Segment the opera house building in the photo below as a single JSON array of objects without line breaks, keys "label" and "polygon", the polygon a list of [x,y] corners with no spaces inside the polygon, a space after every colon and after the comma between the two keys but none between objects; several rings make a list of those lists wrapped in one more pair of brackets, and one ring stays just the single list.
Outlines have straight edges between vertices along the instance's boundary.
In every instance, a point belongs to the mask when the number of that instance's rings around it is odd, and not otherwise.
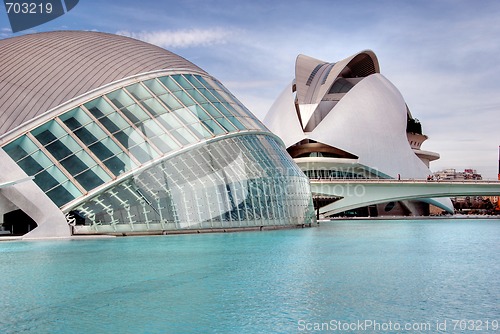
[{"label": "opera house building", "polygon": [[[381,74],[377,57],[372,51],[364,51],[334,63],[326,62],[303,55],[296,57],[295,78],[285,89],[275,102],[264,119],[264,124],[274,133],[281,137],[294,160],[310,178],[315,203],[325,216],[329,217],[328,205],[341,198],[332,193],[322,193],[314,192],[315,182],[360,179],[424,179],[431,174],[428,163],[439,158],[439,154],[422,150],[421,145],[428,137],[422,133],[422,126],[412,115],[401,94],[395,86]],[[454,212],[449,198],[424,199],[382,203],[365,207],[360,204],[359,208],[343,215],[349,214],[357,216],[427,215],[430,203],[444,210]]]},{"label": "opera house building", "polygon": [[[95,32],[62,31],[26,35],[0,40],[0,214],[1,232],[23,235],[27,238],[98,234],[120,235],[269,227],[310,224],[315,219],[309,180],[286,152],[292,147],[322,142],[350,160],[359,152],[337,141],[343,135],[321,125],[325,107],[300,120],[294,106],[283,115],[276,114],[273,128],[279,136],[272,133],[255,117],[215,78],[185,59],[161,48],[127,37]],[[299,105],[313,105],[317,99],[308,95],[310,85],[298,80]],[[278,117],[296,129],[292,139],[275,127]],[[383,85],[385,81],[375,77],[359,83],[354,90]],[[345,89],[360,81],[354,77],[345,76]],[[379,165],[380,171],[391,175],[399,169]],[[339,97],[334,84],[330,95]],[[308,143],[304,131],[311,132]],[[393,122],[388,114],[383,120]],[[312,84],[318,85],[314,75]]]}]

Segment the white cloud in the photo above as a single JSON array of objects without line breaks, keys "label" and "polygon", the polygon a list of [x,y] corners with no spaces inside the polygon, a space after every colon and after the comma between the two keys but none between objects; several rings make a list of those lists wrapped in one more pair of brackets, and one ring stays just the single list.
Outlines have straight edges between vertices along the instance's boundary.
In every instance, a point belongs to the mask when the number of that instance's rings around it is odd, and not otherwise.
[{"label": "white cloud", "polygon": [[208,46],[227,43],[230,38],[234,34],[234,30],[219,28],[214,28],[210,29],[194,29],[172,30],[148,31],[136,32],[122,31],[118,31],[117,34],[134,38],[165,48],[185,48],[201,46]]}]

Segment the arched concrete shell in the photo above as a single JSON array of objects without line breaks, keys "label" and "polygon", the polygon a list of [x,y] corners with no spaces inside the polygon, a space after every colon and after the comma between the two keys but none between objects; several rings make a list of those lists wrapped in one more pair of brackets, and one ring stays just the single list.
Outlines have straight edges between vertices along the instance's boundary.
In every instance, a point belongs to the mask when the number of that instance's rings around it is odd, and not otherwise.
[{"label": "arched concrete shell", "polygon": [[276,110],[276,112],[269,112],[266,116],[263,122],[269,128],[278,136],[282,139],[287,148],[305,138],[299,119],[294,106],[294,97],[292,93],[292,88],[293,82],[287,85],[278,98],[271,107],[271,110]]},{"label": "arched concrete shell", "polygon": [[0,136],[29,120],[67,101],[112,82],[146,72],[167,69],[186,69],[203,72],[200,68],[180,56],[159,47],[127,37],[104,33],[79,31],[58,31],[25,35],[8,39],[0,40],[0,108]]},{"label": "arched concrete shell", "polygon": [[398,173],[403,178],[425,178],[430,172],[424,164],[413,152],[407,140],[406,133],[406,114],[405,101],[395,86],[381,74],[374,74],[365,78],[350,90],[309,136],[309,138],[344,150],[359,157],[358,163],[375,168],[392,177],[397,177]]},{"label": "arched concrete shell", "polygon": [[[297,99],[299,104],[312,104],[317,105],[328,92],[329,89],[333,83],[344,70],[355,58],[366,55],[372,63],[375,73],[380,73],[379,63],[377,58],[373,51],[369,50],[364,50],[340,61],[336,63],[329,63],[310,57],[303,55],[298,55],[296,62]],[[310,83],[310,85],[307,85],[308,79],[315,67],[321,65],[313,79]]]}]

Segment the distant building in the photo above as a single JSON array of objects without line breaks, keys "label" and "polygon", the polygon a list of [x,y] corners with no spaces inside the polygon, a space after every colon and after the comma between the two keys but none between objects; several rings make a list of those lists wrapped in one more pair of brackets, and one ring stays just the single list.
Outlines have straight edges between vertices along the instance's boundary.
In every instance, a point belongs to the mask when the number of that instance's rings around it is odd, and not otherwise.
[{"label": "distant building", "polygon": [[434,179],[441,180],[482,180],[482,175],[476,172],[478,171],[474,169],[464,169],[464,171],[457,171],[456,169],[450,168],[449,169],[445,169],[440,171],[438,171],[433,174],[434,178]]}]

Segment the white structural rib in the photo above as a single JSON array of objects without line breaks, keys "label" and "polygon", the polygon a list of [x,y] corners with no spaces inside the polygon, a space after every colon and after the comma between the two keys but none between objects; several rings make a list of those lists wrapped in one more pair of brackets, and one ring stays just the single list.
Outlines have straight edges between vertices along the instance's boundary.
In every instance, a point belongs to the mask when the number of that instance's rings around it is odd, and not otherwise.
[{"label": "white structural rib", "polygon": [[[323,61],[301,54],[297,56],[295,70],[297,97],[299,104],[306,103],[306,95],[309,91],[310,85],[307,85],[309,78],[313,78],[316,67],[327,63]],[[317,70],[315,74],[317,75]]]},{"label": "white structural rib", "polygon": [[287,148],[288,147],[300,141],[305,138],[302,127],[295,109],[294,101],[294,97],[292,93],[292,83],[290,83],[283,91],[271,107],[266,116],[263,122],[271,131],[282,139]]},{"label": "white structural rib", "polygon": [[34,179],[33,175],[28,177],[26,177],[19,179],[6,182],[0,183],[0,189],[15,185],[21,183],[29,181]]}]

